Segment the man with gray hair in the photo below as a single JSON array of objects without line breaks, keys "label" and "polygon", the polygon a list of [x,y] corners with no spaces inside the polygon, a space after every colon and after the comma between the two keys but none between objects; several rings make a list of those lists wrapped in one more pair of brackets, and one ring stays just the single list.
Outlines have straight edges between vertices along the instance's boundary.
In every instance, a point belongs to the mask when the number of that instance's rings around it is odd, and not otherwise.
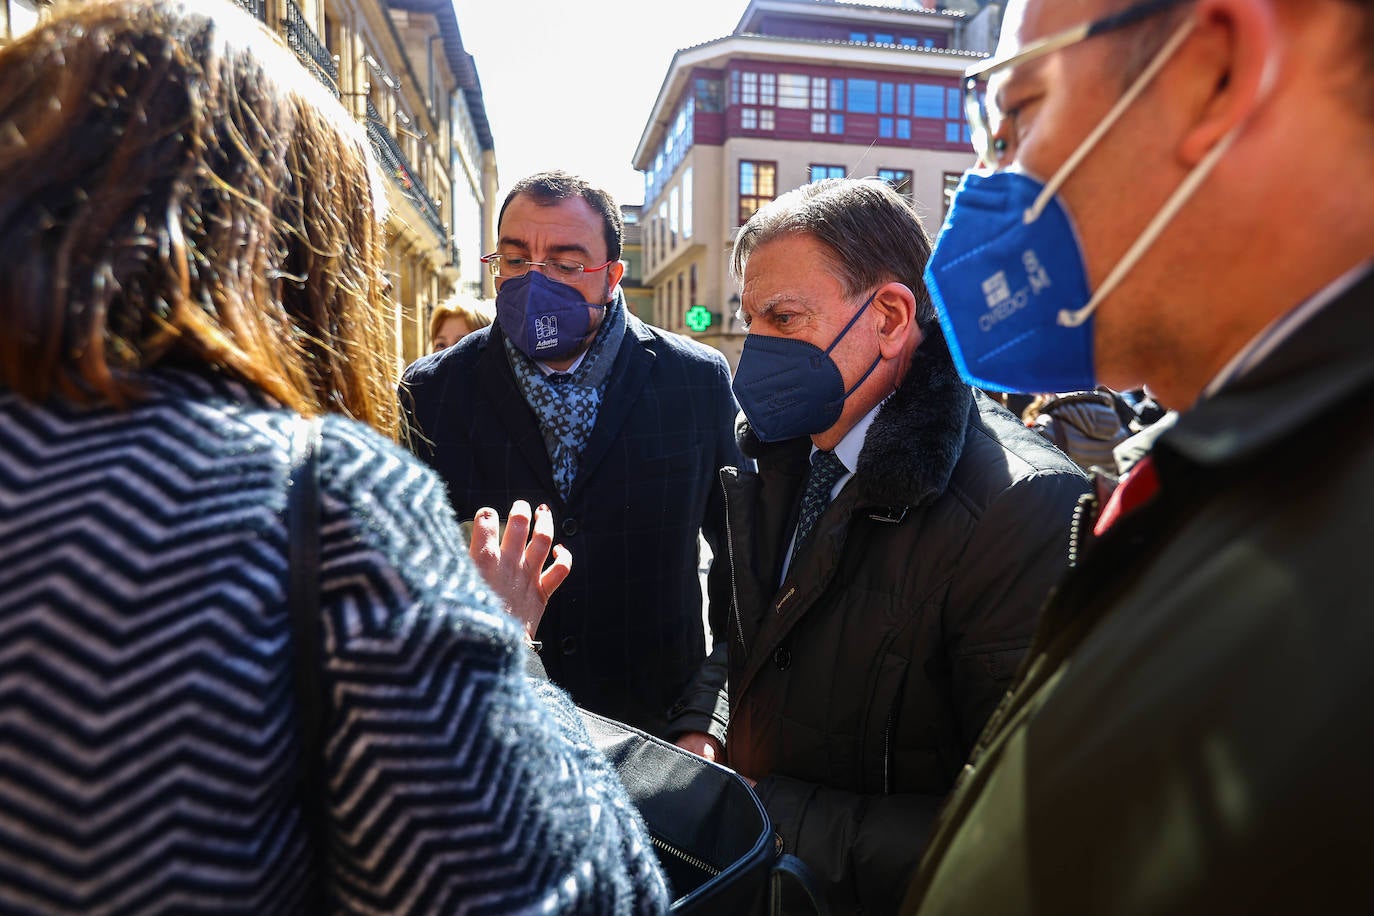
[{"label": "man with gray hair", "polygon": [[895,912],[928,826],[1026,650],[1042,600],[1067,558],[1069,521],[1087,480],[1072,462],[991,399],[959,379],[921,279],[930,244],[910,205],[882,181],[824,180],[783,195],[756,212],[738,234],[732,265],[743,281],[741,311],[748,333],[733,385],[744,415],[738,439],[758,471],[726,468],[727,543],[735,594],[727,640],[716,650],[715,687],[724,690],[727,654],[730,718],[724,759],[755,784],[787,848],[816,872],[835,912]]},{"label": "man with gray hair", "polygon": [[[1107,500],[1075,519],[1077,562],[1055,590],[1018,683],[977,746],[929,849],[906,907],[909,912],[1159,914],[1374,912],[1371,854],[1374,666],[1374,426],[1367,417],[1374,384],[1374,15],[1373,0],[1015,0],[1008,6],[997,54],[966,75],[972,136],[991,172],[967,176],[930,261],[931,286],[966,378],[1030,390],[1147,385],[1180,413]],[[999,273],[1026,304],[994,330],[985,329],[985,280]]]}]

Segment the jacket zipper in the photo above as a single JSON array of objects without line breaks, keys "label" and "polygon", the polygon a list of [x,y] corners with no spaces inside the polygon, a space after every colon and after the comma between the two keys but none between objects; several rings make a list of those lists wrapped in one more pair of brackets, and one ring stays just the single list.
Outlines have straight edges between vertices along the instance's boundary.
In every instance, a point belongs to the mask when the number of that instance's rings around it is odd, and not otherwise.
[{"label": "jacket zipper", "polygon": [[1078,564],[1080,550],[1084,540],[1083,526],[1095,520],[1097,504],[1097,496],[1090,491],[1080,496],[1075,506],[1071,522],[1068,549],[1068,561],[1067,565],[1069,569],[1075,568]]},{"label": "jacket zipper", "polygon": [[722,870],[691,854],[663,840],[657,836],[651,834],[650,839],[653,846],[662,851],[712,877],[719,875]]},{"label": "jacket zipper", "polygon": [[894,730],[897,708],[897,703],[895,699],[893,705],[888,714],[884,736],[883,787],[884,795],[892,795],[891,774],[891,751],[892,735]]},{"label": "jacket zipper", "polygon": [[729,504],[729,489],[723,478],[721,484],[723,492],[727,541],[727,554],[729,562],[732,605],[732,610],[736,625],[736,633],[742,650],[747,651],[740,617],[737,591],[736,568],[733,544],[733,534]]}]

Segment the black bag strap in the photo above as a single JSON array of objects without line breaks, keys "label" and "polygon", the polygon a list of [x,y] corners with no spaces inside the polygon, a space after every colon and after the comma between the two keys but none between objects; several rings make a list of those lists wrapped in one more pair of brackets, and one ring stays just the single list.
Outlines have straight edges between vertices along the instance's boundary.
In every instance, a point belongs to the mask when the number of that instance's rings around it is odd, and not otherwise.
[{"label": "black bag strap", "polygon": [[292,429],[290,452],[291,467],[287,501],[289,583],[287,596],[294,651],[294,678],[300,730],[300,794],[301,810],[316,877],[307,896],[307,912],[325,913],[325,889],[327,882],[327,831],[324,800],[327,785],[323,772],[323,751],[322,724],[325,720],[325,708],[317,674],[319,670],[320,626],[321,511],[319,446],[321,435],[321,420],[301,418]]},{"label": "black bag strap", "polygon": [[788,880],[800,891],[809,911],[822,916],[829,916],[829,905],[814,873],[805,862],[793,854],[783,853],[774,861],[770,873],[769,886],[770,916],[780,916],[785,912],[797,912],[796,904],[784,906],[785,899],[794,895],[787,894]]}]

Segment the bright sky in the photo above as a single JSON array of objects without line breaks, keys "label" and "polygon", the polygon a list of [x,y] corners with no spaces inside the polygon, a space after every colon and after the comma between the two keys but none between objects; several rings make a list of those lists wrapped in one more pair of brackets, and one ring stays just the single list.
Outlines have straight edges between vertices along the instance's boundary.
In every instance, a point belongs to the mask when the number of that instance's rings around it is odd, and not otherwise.
[{"label": "bright sky", "polygon": [[608,190],[619,204],[643,203],[643,178],[630,163],[675,50],[731,34],[749,0],[690,0],[681,4],[665,4],[652,0],[587,0],[569,3],[552,0],[453,0],[464,45],[475,61],[495,146],[499,182],[498,205],[510,184],[537,171],[560,167]]}]

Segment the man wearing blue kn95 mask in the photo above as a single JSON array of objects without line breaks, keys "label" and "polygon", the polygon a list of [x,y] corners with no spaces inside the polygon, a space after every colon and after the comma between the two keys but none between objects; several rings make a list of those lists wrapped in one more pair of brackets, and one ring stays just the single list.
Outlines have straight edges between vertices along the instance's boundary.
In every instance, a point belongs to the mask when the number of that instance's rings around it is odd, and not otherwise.
[{"label": "man wearing blue kn95 mask", "polygon": [[967,175],[930,259],[926,277],[961,373],[981,385],[1013,391],[1148,387],[1181,412],[1115,489],[1074,518],[1074,559],[1046,608],[1018,682],[979,739],[909,890],[902,912],[929,914],[1041,913],[1160,914],[1371,912],[1374,722],[1365,712],[1374,691],[1374,567],[1366,556],[1374,526],[1374,212],[1374,0],[1011,0],[994,57],[967,70],[964,87],[972,137],[987,169]]}]

